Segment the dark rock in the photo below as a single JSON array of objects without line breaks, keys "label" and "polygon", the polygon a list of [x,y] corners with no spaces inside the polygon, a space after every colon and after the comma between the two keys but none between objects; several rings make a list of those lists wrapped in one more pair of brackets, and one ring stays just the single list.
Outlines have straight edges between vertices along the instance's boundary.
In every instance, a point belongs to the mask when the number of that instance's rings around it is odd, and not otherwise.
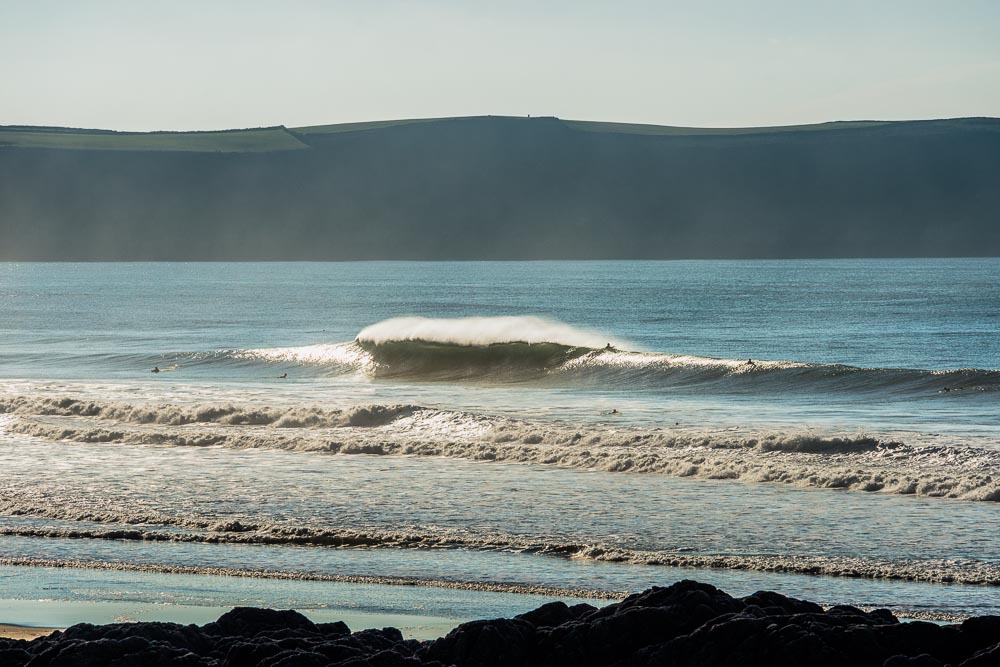
[{"label": "dark rock", "polygon": [[966,639],[960,629],[953,626],[945,626],[923,621],[905,623],[884,627],[881,636],[883,643],[891,647],[895,653],[914,656],[926,653],[944,663],[955,664],[974,652],[975,648]]},{"label": "dark rock", "polygon": [[32,656],[28,651],[22,648],[11,647],[9,644],[4,644],[0,643],[0,665],[15,667],[19,667],[26,664],[30,660]]},{"label": "dark rock", "polygon": [[571,606],[569,609],[573,617],[577,619],[580,619],[597,610],[597,607],[584,603]]},{"label": "dark rock", "polygon": [[[257,663],[257,667],[327,667],[330,663],[326,657],[316,652],[295,650],[287,650]],[[245,664],[254,664],[252,663],[242,663]]]},{"label": "dark rock", "polygon": [[226,667],[238,667],[241,665],[255,665],[259,664],[264,660],[281,652],[283,649],[275,644],[271,643],[257,642],[240,642],[231,645],[222,663]]},{"label": "dark rock", "polygon": [[984,616],[982,617],[976,617],[965,620],[960,626],[961,632],[971,643],[974,647],[979,648],[988,647],[1000,642],[1000,616]]},{"label": "dark rock", "polygon": [[183,648],[195,654],[200,654],[211,648],[212,644],[205,636],[201,628],[195,625],[184,625],[162,622],[147,622],[145,623],[119,623],[103,625],[79,624],[66,629],[62,634],[65,639],[89,641],[98,639],[121,640],[133,637],[139,637],[154,642],[160,642],[178,648]]},{"label": "dark rock", "polygon": [[373,629],[364,630],[354,633],[343,640],[346,645],[353,646],[363,650],[367,653],[374,653],[383,650],[389,649],[403,642],[402,634],[398,629],[389,627],[381,630]]},{"label": "dark rock", "polygon": [[[866,612],[856,607],[848,605],[837,605],[828,609],[826,613],[833,616],[850,617],[860,622],[867,623],[877,621]],[[822,612],[822,608],[818,611]]]},{"label": "dark rock", "polygon": [[769,615],[811,613],[823,613],[823,608],[814,603],[784,596],[775,592],[760,591],[741,599],[745,605],[754,605],[763,609]]},{"label": "dark rock", "polygon": [[318,631],[326,637],[332,637],[350,635],[351,631],[347,624],[342,621],[336,621],[336,622],[316,624]]},{"label": "dark rock", "polygon": [[944,667],[944,664],[935,658],[927,654],[921,654],[921,655],[909,657],[900,655],[893,656],[884,662],[884,667]]},{"label": "dark rock", "polygon": [[394,651],[386,650],[375,654],[366,660],[366,665],[373,667],[407,667],[408,661],[412,657],[402,655]]},{"label": "dark rock", "polygon": [[712,586],[690,581],[683,581],[666,588],[653,588],[643,593],[630,596],[620,603],[611,605],[587,614],[581,618],[543,632],[539,641],[541,659],[552,664],[593,665],[610,664],[653,644],[663,643],[682,634],[690,632],[716,617],[741,610],[744,604]]},{"label": "dark rock", "polygon": [[569,607],[562,601],[551,602],[531,611],[514,617],[517,619],[524,620],[537,627],[552,627],[563,623],[576,617]]},{"label": "dark rock", "polygon": [[977,652],[970,658],[959,665],[959,667],[995,667],[1000,664],[1000,643]]},{"label": "dark rock", "polygon": [[164,643],[152,642],[138,636],[131,636],[123,639],[103,639],[90,640],[70,639],[62,642],[33,659],[29,664],[33,667],[44,665],[51,667],[167,667],[171,665],[180,665],[187,667],[210,665],[208,661],[186,650],[175,648]]},{"label": "dark rock", "polygon": [[426,651],[426,657],[447,664],[503,667],[527,664],[534,651],[535,639],[535,627],[527,621],[511,619],[497,619],[466,623],[451,631],[447,636],[432,643]]},{"label": "dark rock", "polygon": [[355,659],[363,659],[367,654],[363,649],[345,645],[341,643],[325,643],[317,646],[314,650],[323,655],[329,662],[334,664],[347,663]]},{"label": "dark rock", "polygon": [[[655,665],[728,665],[744,667],[755,665],[765,665],[777,667],[807,664],[817,667],[847,665],[879,667],[893,653],[882,644],[881,629],[887,625],[884,614],[870,615],[855,608],[843,607],[832,613],[809,613],[787,614],[792,608],[809,609],[808,605],[797,605],[797,600],[757,599],[768,607],[752,605],[740,613],[718,616],[694,631],[641,652],[634,664]],[[775,609],[780,613],[768,614],[765,609]]]},{"label": "dark rock", "polygon": [[252,637],[262,632],[283,630],[287,629],[304,630],[319,633],[318,628],[307,618],[294,610],[276,610],[242,607],[237,607],[221,616],[218,620],[203,627],[203,631],[207,634],[216,635]]},{"label": "dark rock", "polygon": [[867,614],[871,617],[877,619],[883,624],[898,624],[899,622],[898,618],[888,609],[875,609]]}]

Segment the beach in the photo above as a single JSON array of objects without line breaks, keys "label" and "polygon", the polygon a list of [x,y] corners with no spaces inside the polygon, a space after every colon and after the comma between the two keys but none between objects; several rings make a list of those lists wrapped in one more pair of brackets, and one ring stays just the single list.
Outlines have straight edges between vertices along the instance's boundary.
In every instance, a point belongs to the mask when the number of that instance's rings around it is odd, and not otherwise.
[{"label": "beach", "polygon": [[30,640],[46,636],[57,630],[61,630],[61,628],[47,628],[5,624],[0,624],[0,638],[23,640]]}]

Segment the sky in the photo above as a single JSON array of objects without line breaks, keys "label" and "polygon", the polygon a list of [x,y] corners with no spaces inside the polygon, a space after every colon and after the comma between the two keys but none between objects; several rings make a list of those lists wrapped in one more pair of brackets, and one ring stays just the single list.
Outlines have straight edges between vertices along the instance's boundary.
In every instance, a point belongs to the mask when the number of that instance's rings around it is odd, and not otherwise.
[{"label": "sky", "polygon": [[826,2],[803,0],[634,1],[418,1],[388,0],[255,2],[0,0],[0,124],[48,125],[142,131],[314,125],[382,119],[482,115],[553,115],[561,118],[708,127],[770,126],[841,120],[1000,116],[1000,0],[881,0]]}]

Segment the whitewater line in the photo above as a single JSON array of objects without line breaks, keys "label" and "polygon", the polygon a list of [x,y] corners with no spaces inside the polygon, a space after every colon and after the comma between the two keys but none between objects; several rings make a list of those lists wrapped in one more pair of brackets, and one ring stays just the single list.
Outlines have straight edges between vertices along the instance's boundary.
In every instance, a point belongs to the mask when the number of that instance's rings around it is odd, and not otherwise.
[{"label": "whitewater line", "polygon": [[732,555],[637,550],[571,543],[548,543],[504,535],[470,538],[445,534],[396,533],[389,531],[362,531],[339,528],[313,528],[255,524],[255,530],[194,533],[150,530],[133,526],[104,529],[80,528],[7,527],[0,529],[0,536],[52,539],[82,539],[213,544],[245,544],[323,548],[416,549],[448,548],[472,551],[501,551],[597,562],[678,568],[729,570],[831,576],[842,578],[990,586],[1000,586],[1000,563],[958,558],[914,559],[853,556],[819,556],[776,554]]}]

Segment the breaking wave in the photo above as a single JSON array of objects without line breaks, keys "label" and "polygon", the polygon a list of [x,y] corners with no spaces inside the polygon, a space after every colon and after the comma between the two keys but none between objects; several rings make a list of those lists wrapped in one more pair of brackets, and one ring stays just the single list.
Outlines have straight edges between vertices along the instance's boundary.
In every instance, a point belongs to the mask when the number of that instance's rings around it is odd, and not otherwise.
[{"label": "breaking wave", "polygon": [[655,473],[675,476],[1000,502],[1000,450],[985,447],[906,443],[861,433],[818,434],[805,430],[735,432],[717,429],[584,426],[577,427],[557,422],[540,422],[409,405],[373,405],[334,410],[305,406],[279,408],[218,405],[183,407],[170,404],[131,404],[23,396],[0,398],[0,413],[7,413],[0,430],[53,441],[137,445],[206,446],[352,454],[438,456],[472,460],[529,463],[614,472]]},{"label": "breaking wave", "polygon": [[376,378],[401,378],[426,381],[472,380],[502,382],[531,380],[551,376],[569,362],[602,349],[614,349],[620,342],[561,323],[530,316],[513,317],[481,317],[442,319],[411,317],[389,319],[364,328],[352,342],[326,345],[237,351],[232,354],[236,358],[321,365],[346,371],[355,370]]},{"label": "breaking wave", "polygon": [[868,368],[837,364],[817,364],[794,361],[731,359],[632,350],[627,343],[563,324],[534,317],[505,317],[438,319],[411,317],[386,320],[363,329],[354,341],[293,347],[230,350],[194,354],[180,360],[181,365],[242,364],[273,364],[298,366],[300,373],[337,374],[358,373],[375,379],[419,381],[468,381],[490,383],[526,382],[609,388],[727,392],[846,392],[859,395],[964,397],[1000,390],[1000,371],[985,369],[928,370],[899,368]]},{"label": "breaking wave", "polygon": [[91,417],[95,419],[135,424],[153,424],[171,426],[211,423],[232,426],[271,426],[277,428],[369,427],[384,425],[420,410],[419,406],[402,404],[357,406],[341,410],[327,410],[317,407],[242,407],[229,404],[222,405],[180,406],[169,404],[133,404],[84,400],[66,397],[60,398],[35,398],[23,396],[0,398],[0,414],[75,417]]},{"label": "breaking wave", "polygon": [[498,317],[435,318],[415,317],[392,318],[367,327],[358,334],[357,340],[363,344],[376,346],[387,343],[414,342],[427,342],[448,345],[480,347],[506,343],[545,344],[579,348],[598,348],[614,342],[599,334],[586,331],[563,323],[532,316],[502,316]]}]

